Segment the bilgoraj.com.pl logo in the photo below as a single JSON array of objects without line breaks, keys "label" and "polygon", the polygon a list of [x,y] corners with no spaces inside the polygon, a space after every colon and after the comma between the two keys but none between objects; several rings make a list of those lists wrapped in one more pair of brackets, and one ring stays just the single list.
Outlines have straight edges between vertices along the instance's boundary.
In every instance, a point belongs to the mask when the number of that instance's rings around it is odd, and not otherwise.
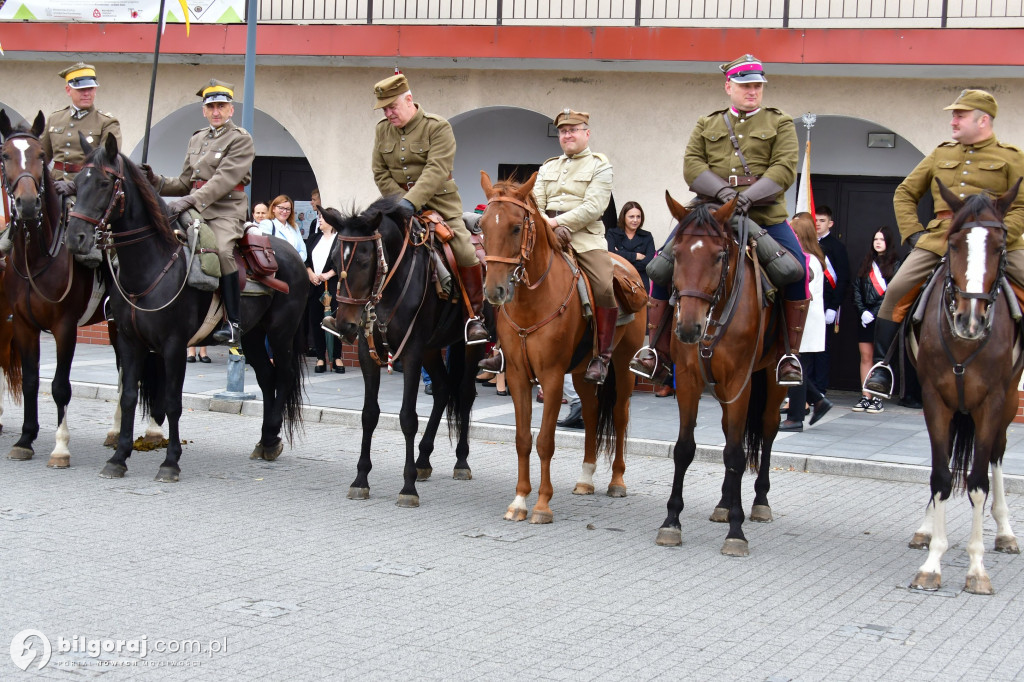
[{"label": "bilgoraj.com.pl logo", "polygon": [[16,666],[22,670],[27,670],[37,656],[40,656],[37,669],[43,669],[50,660],[52,652],[51,644],[45,634],[37,630],[31,629],[26,629],[15,635],[10,646],[10,652],[12,660]]},{"label": "bilgoraj.com.pl logo", "polygon": [[[69,639],[60,635],[56,641],[56,652],[82,655],[94,661],[64,661],[55,665],[158,665],[201,665],[198,661],[191,660],[179,661],[147,661],[146,657],[152,651],[162,654],[182,654],[193,657],[204,655],[208,657],[227,651],[226,638],[203,642],[189,639],[177,640],[151,639],[146,635],[133,639],[91,638],[77,635]],[[42,669],[50,663],[54,648],[46,634],[34,629],[26,629],[15,635],[10,646],[11,660],[19,668],[25,672],[34,662],[37,669]],[[102,655],[122,657],[115,660],[99,660]]]}]

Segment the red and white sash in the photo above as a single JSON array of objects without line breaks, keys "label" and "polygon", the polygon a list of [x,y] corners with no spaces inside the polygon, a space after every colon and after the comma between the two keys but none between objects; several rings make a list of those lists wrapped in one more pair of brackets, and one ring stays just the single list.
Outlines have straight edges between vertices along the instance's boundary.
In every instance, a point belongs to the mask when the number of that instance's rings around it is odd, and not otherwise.
[{"label": "red and white sash", "polygon": [[873,262],[871,271],[869,274],[869,278],[876,292],[880,295],[884,295],[887,289],[887,284],[881,272],[877,262]]}]

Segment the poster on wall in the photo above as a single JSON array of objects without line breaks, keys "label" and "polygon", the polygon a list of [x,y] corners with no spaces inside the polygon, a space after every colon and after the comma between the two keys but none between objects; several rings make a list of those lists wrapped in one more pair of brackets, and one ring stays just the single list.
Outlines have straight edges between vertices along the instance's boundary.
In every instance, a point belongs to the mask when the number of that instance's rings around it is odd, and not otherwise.
[{"label": "poster on wall", "polygon": [[[26,21],[45,22],[158,23],[160,0],[0,0],[0,21]],[[188,3],[190,21],[194,23],[244,23],[245,0],[199,0]],[[167,23],[184,23],[185,19],[179,2],[166,2],[165,9]]]}]

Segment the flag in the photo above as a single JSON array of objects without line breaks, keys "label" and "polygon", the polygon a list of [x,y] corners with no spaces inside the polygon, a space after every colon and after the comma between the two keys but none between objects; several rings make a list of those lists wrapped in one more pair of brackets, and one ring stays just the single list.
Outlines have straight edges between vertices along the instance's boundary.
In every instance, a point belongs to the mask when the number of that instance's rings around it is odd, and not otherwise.
[{"label": "flag", "polygon": [[806,142],[805,151],[800,180],[797,190],[796,207],[794,214],[804,212],[810,213],[813,219],[815,212],[815,207],[811,182],[809,160],[811,147],[810,134],[810,130],[808,130],[808,138]]},{"label": "flag", "polygon": [[[186,25],[186,36],[188,37],[190,33],[190,19],[188,7],[186,0],[178,0],[180,7],[181,7]],[[165,13],[160,17],[159,22],[160,33],[163,34],[166,26],[166,10]]]}]

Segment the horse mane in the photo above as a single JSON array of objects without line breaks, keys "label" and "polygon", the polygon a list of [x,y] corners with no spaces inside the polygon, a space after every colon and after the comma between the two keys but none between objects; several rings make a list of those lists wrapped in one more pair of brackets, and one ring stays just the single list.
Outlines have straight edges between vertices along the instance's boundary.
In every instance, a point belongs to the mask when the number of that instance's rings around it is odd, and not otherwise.
[{"label": "horse mane", "polygon": [[366,209],[360,210],[354,206],[344,213],[336,209],[328,207],[322,208],[321,212],[327,222],[338,231],[342,230],[362,236],[371,236],[374,232],[374,219],[379,215],[388,218],[401,228],[406,225],[412,214],[408,209],[400,204],[401,198],[400,194],[378,198]]},{"label": "horse mane", "polygon": [[[675,233],[674,243],[678,243],[684,233],[693,236],[702,236],[729,237],[716,220],[708,204],[702,202],[689,212],[679,225]],[[704,232],[696,231],[688,231],[692,228],[703,228]]]},{"label": "horse mane", "polygon": [[165,212],[164,204],[157,196],[149,181],[138,166],[122,153],[118,154],[123,160],[133,183],[140,194],[147,212],[158,235],[168,244],[174,246],[179,244],[178,240],[171,227]]},{"label": "horse mane", "polygon": [[[518,182],[513,178],[505,180],[501,180],[493,184],[492,188],[496,196],[501,196],[514,198],[518,199],[519,195],[518,191],[523,184]],[[550,248],[557,250],[561,250],[561,246],[556,237],[552,229],[546,220],[537,221],[541,228],[541,234],[543,234]],[[531,210],[540,213],[539,207],[532,192],[525,197],[525,203],[529,206]]]},{"label": "horse mane", "polygon": [[995,218],[1002,221],[998,214],[994,200],[987,194],[983,192],[966,197],[960,210],[956,212],[951,220],[950,225],[945,235],[947,240],[952,236],[960,231],[969,218],[982,215],[986,210]]}]

